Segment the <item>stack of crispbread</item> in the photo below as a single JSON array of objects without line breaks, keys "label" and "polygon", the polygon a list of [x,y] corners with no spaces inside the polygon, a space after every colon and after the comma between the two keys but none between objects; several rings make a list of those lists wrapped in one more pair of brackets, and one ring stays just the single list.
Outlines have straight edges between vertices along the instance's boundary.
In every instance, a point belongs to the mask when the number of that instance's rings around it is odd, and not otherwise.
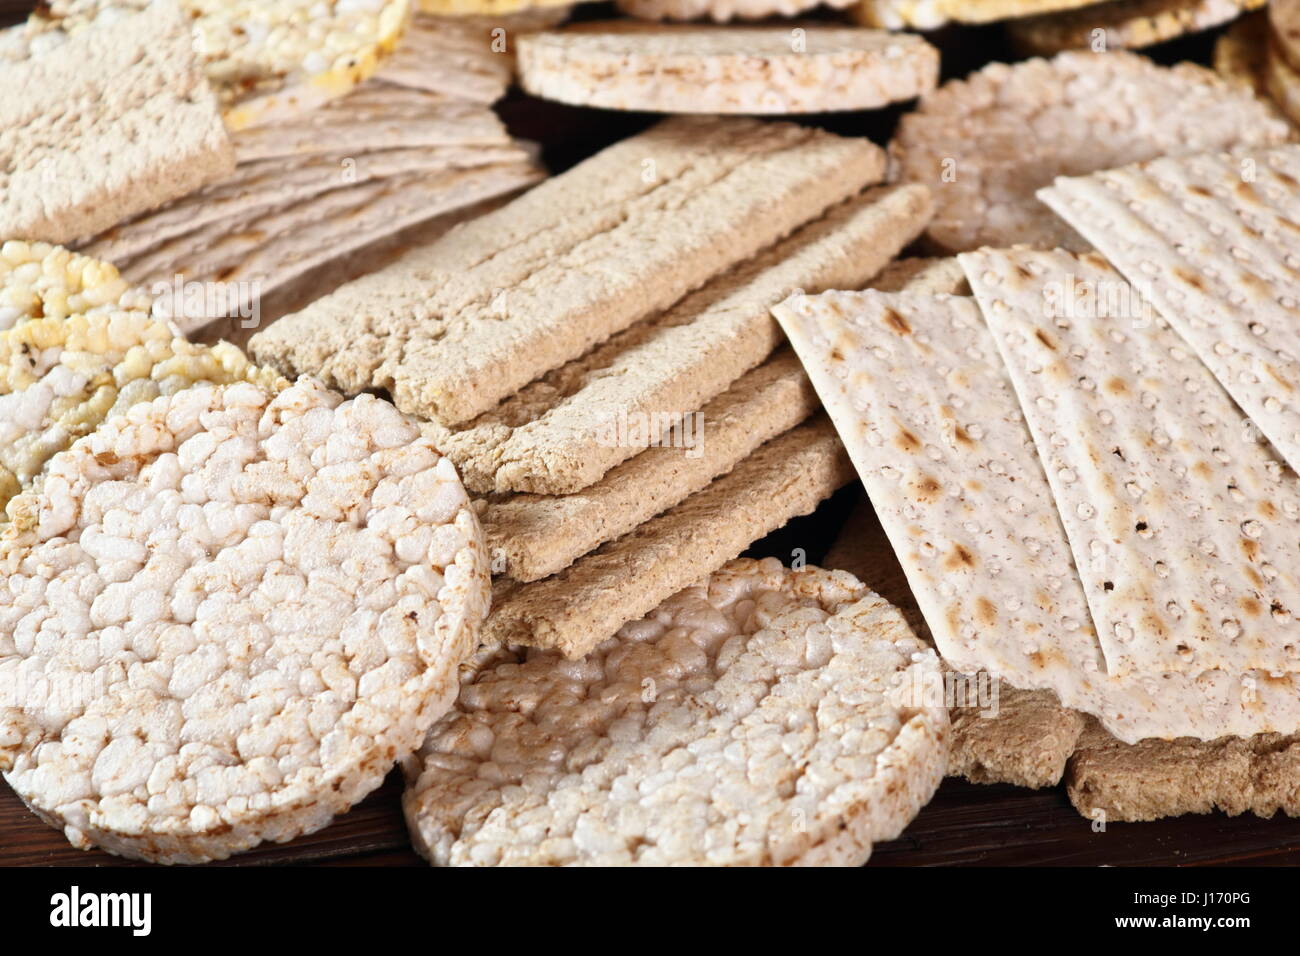
[{"label": "stack of crispbread", "polygon": [[766,310],[793,290],[862,286],[922,229],[931,212],[928,191],[918,186],[869,188],[884,175],[884,154],[871,144],[788,125],[736,119],[676,119],[609,149],[517,199],[279,321],[250,342],[256,356],[289,374],[309,372],[347,393],[384,388],[404,410],[427,420],[426,430],[458,465],[469,488],[483,496],[482,513],[498,577],[486,641],[549,647],[579,658],[613,633],[850,481],[853,472],[828,421],[811,417],[817,405],[795,360],[777,352],[781,333]]},{"label": "stack of crispbread", "polygon": [[[493,200],[534,183],[541,175],[530,147],[511,139],[490,105],[504,93],[512,73],[510,53],[517,28],[508,20],[473,19],[440,21],[421,16],[373,77],[350,94],[272,125],[259,125],[232,134],[237,165],[232,174],[155,211],[118,224],[82,248],[87,253],[115,263],[128,278],[144,287],[166,289],[159,302],[187,333],[230,314],[248,328],[270,319],[282,302],[293,301],[294,286],[310,280],[316,295],[348,276],[329,277],[333,262],[418,226],[429,232],[441,231]],[[187,298],[182,291],[192,282],[208,283],[226,290],[222,296]]]}]

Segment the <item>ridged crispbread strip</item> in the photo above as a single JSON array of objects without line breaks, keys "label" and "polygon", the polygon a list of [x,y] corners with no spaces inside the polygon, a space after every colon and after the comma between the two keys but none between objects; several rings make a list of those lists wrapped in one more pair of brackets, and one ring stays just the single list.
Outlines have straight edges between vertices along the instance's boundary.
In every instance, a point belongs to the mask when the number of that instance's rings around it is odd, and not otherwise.
[{"label": "ridged crispbread strip", "polygon": [[1031,55],[1051,55],[1067,49],[1093,49],[1095,53],[1124,48],[1134,49],[1146,47],[1183,35],[1203,31],[1233,21],[1244,12],[1263,7],[1269,0],[1114,0],[1073,10],[1011,21],[1006,27],[1017,46]]},{"label": "ridged crispbread strip", "polygon": [[560,571],[603,543],[620,537],[705,486],[717,476],[728,471],[764,443],[789,430],[814,413],[820,406],[796,356],[784,352],[746,375],[702,409],[704,419],[697,454],[678,447],[651,447],[609,472],[600,482],[575,494],[559,496],[517,495],[489,505],[481,516],[494,564],[504,558],[506,576],[527,583]]},{"label": "ridged crispbread strip", "polygon": [[1198,736],[1208,740],[1228,734],[1300,728],[1300,696],[1292,681],[1210,672],[1194,677],[1170,673],[1123,681],[1109,677],[1050,488],[994,342],[972,299],[864,292],[793,298],[774,308],[847,445],[943,656],[958,672],[983,671],[1018,688],[1054,690],[1063,706],[1096,714],[1117,737],[1131,742],[1147,737]]},{"label": "ridged crispbread strip", "polygon": [[1096,0],[861,0],[851,11],[856,21],[866,26],[899,29],[911,27],[926,30],[940,27],[951,21],[963,23],[985,23],[1086,6]]},{"label": "ridged crispbread strip", "polygon": [[856,0],[618,0],[617,5],[620,11],[641,19],[686,21],[707,18],[717,22],[726,22],[732,20],[757,20],[775,16],[792,17],[818,7],[845,8]]},{"label": "ridged crispbread strip", "polygon": [[893,261],[870,281],[870,288],[883,292],[906,292],[914,294],[937,294],[969,295],[969,287],[965,274],[956,258],[906,258]]},{"label": "ridged crispbread strip", "polygon": [[[258,217],[249,229],[228,233],[222,230],[203,243],[204,230],[180,238],[181,251],[169,243],[124,266],[124,274],[141,284],[170,283],[178,273],[185,279],[237,284],[241,307],[256,301],[259,297],[290,282],[320,264],[366,246],[413,225],[530,185],[542,176],[532,162],[516,161],[463,170],[399,175],[325,193],[306,204]],[[175,316],[183,331],[190,331],[222,315],[207,314]]]},{"label": "ridged crispbread strip", "polygon": [[610,21],[524,36],[519,41],[518,60],[521,86],[534,95],[571,104],[626,110],[676,113],[785,114],[871,109],[918,96],[937,85],[939,52],[917,35],[810,24],[799,27],[798,46],[789,26],[760,27],[644,24],[632,21]]},{"label": "ridged crispbread strip", "polygon": [[550,578],[524,585],[502,579],[494,589],[493,609],[483,630],[483,641],[555,649],[572,659],[581,658],[625,623],[641,616],[672,594],[718,569],[754,542],[799,515],[810,513],[819,502],[852,479],[852,468],[830,423],[819,417],[764,445],[721,478],[627,535],[606,544]]},{"label": "ridged crispbread strip", "polygon": [[1300,670],[1300,587],[1293,556],[1300,542],[1300,482],[1255,431],[1211,373],[1135,289],[1098,256],[1053,252],[983,250],[960,257],[1014,383],[1063,519],[1111,675],[1218,670],[1240,673],[1257,668],[1276,673]]},{"label": "ridged crispbread strip", "polygon": [[1206,365],[1294,470],[1300,463],[1300,335],[1294,311],[1300,299],[1300,273],[1295,266],[1300,252],[1300,145],[1239,155],[1208,155],[1182,159],[1164,159],[1076,179],[1061,178],[1040,193],[1041,199],[1078,229],[1122,273],[1137,285]]},{"label": "ridged crispbread strip", "polygon": [[919,233],[930,215],[931,203],[923,187],[884,187],[851,199],[740,266],[721,275],[662,314],[633,326],[589,353],[545,375],[458,430],[428,425],[436,444],[456,462],[468,487],[479,492],[516,490],[552,494],[573,493],[593,484],[612,468],[631,457],[636,450],[597,443],[599,432],[620,415],[697,409],[761,361],[783,341],[783,334],[767,310],[793,290],[820,291],[831,288],[858,288]]},{"label": "ridged crispbread strip", "polygon": [[1231,737],[1209,742],[1191,740],[1147,741],[1131,746],[1120,743],[1093,726],[1072,760],[1067,781],[1070,800],[1083,816],[1110,822],[1145,821],[1191,813],[1204,814],[1218,810],[1233,816],[1247,811],[1268,819],[1280,810],[1290,816],[1300,816],[1300,738],[1270,734],[1247,738]]},{"label": "ridged crispbread strip", "polygon": [[174,4],[161,2],[146,11],[85,30],[46,55],[18,63],[0,61],[0,237],[63,243],[85,238],[135,214],[154,207],[229,173],[234,165],[231,146],[191,46],[189,27]]},{"label": "ridged crispbread strip", "polygon": [[1040,248],[1066,247],[1086,252],[1088,245],[1037,200],[1033,192],[1059,175],[1077,175],[1165,155],[1181,155],[1242,145],[1272,146],[1289,139],[1292,129],[1256,98],[1190,62],[1167,69],[1131,52],[1119,50],[1106,53],[1066,52],[1049,61],[1036,59],[1011,65],[996,63],[923,97],[917,109],[903,117],[890,148],[900,181],[927,184],[934,192],[937,212],[926,237],[946,251],[1024,244]]},{"label": "ridged crispbread strip", "polygon": [[[508,23],[489,24],[486,20],[445,18],[420,15],[413,19],[395,52],[385,60],[375,75],[376,80],[405,87],[424,90],[459,100],[489,105],[502,97],[509,85],[513,70],[513,57],[504,51],[494,51],[492,31],[496,26],[513,33]],[[508,37],[513,51],[513,36]]]},{"label": "ridged crispbread strip", "polygon": [[615,145],[535,189],[503,209],[457,229],[443,240],[413,251],[385,270],[350,284],[252,339],[251,348],[271,365],[319,375],[348,394],[376,387],[388,389],[401,409],[451,425],[466,422],[531,381],[646,316],[662,310],[718,272],[751,255],[882,175],[882,155],[872,144],[794,126],[743,120],[678,118]]},{"label": "ridged crispbread strip", "polygon": [[939,785],[947,743],[947,717],[941,705],[913,703],[907,692],[938,679],[938,662],[892,607],[848,575],[810,567],[791,572],[772,559],[735,561],[710,578],[668,599],[644,620],[633,622],[576,665],[551,652],[528,652],[497,660],[463,688],[456,710],[436,726],[409,770],[404,806],[416,848],[434,863],[494,865],[793,865],[857,865],[867,861],[873,842],[899,834]]},{"label": "ridged crispbread strip", "polygon": [[1270,37],[1277,51],[1293,69],[1300,70],[1300,4],[1294,0],[1273,0],[1269,4],[1267,12],[1270,29]]}]

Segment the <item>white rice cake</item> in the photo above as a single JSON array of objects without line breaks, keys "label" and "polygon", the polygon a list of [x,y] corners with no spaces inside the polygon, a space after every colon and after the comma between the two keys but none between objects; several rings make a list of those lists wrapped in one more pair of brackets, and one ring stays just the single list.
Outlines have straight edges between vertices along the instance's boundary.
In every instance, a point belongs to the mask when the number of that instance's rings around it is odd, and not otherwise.
[{"label": "white rice cake", "polygon": [[142,291],[131,287],[112,264],[50,244],[10,240],[0,244],[0,333],[26,321],[43,318],[63,319],[73,314],[86,315],[118,311],[150,311],[153,299]]}]

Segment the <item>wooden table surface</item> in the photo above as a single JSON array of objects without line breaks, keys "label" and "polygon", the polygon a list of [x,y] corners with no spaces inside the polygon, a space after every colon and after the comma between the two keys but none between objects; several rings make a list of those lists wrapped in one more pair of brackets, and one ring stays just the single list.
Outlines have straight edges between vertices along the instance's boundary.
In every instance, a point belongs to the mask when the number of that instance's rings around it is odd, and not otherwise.
[{"label": "wooden table surface", "polygon": [[[1036,792],[1008,786],[982,786],[949,779],[900,839],[876,847],[870,865],[1257,865],[1300,864],[1300,819],[1230,818],[1222,814],[1184,817],[1142,824],[1112,824],[1099,833],[1071,807],[1062,787]],[[377,792],[325,830],[282,845],[263,846],[222,865],[423,866],[410,847],[400,807],[401,779],[395,771]],[[515,134],[541,142],[547,165],[556,172],[649,124],[654,117],[577,109],[542,103],[515,91],[499,108]],[[80,852],[31,814],[7,786],[0,787],[0,866],[132,865],[101,851]],[[813,561],[823,556],[862,492],[856,485],[840,492],[813,515],[797,520],[754,547],[750,554],[788,558],[793,548],[803,548]],[[990,60],[1013,59],[997,26],[943,31],[933,39],[943,50],[945,78],[962,75]],[[869,114],[847,114],[810,120],[836,131],[886,142],[900,108]],[[1214,33],[1163,45],[1153,54],[1164,63],[1185,59],[1208,63]],[[32,6],[27,0],[0,0],[0,25]],[[583,18],[608,15],[611,8],[602,4],[583,9]]]}]

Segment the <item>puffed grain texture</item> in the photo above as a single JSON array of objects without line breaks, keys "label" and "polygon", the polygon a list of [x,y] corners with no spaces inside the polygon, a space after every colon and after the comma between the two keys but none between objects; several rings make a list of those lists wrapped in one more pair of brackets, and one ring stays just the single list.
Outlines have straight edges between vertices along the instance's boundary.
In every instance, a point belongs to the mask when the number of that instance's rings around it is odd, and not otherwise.
[{"label": "puffed grain texture", "polygon": [[736,20],[758,20],[770,17],[792,17],[822,6],[839,9],[851,6],[855,0],[617,0],[617,6],[620,11],[641,19],[682,21],[708,18],[718,23]]},{"label": "puffed grain texture", "polygon": [[861,0],[850,10],[854,20],[865,26],[893,29],[916,28],[926,30],[938,28],[952,21],[963,23],[986,23],[1074,8],[1090,4],[1095,0]]},{"label": "puffed grain texture", "polygon": [[531,651],[492,665],[462,689],[457,709],[432,730],[403,801],[415,845],[432,863],[463,865],[861,865],[876,841],[896,837],[933,793],[942,777],[948,722],[942,707],[915,705],[909,688],[937,676],[938,662],[892,607],[846,574],[811,568],[791,572],[769,559],[736,561],[622,630],[580,662],[567,661],[554,652]]},{"label": "puffed grain texture", "polygon": [[1181,36],[1210,29],[1235,20],[1245,12],[1263,7],[1269,0],[1113,0],[1073,10],[1016,20],[1008,24],[1008,33],[1021,51],[1034,55],[1050,55],[1069,49],[1092,49],[1096,52],[1143,48]]},{"label": "puffed grain texture", "polygon": [[141,290],[132,288],[111,263],[47,243],[31,243],[10,239],[0,244],[0,333],[31,319],[64,319],[73,314],[89,315],[104,312],[130,311],[149,312],[152,306],[152,298]]}]

